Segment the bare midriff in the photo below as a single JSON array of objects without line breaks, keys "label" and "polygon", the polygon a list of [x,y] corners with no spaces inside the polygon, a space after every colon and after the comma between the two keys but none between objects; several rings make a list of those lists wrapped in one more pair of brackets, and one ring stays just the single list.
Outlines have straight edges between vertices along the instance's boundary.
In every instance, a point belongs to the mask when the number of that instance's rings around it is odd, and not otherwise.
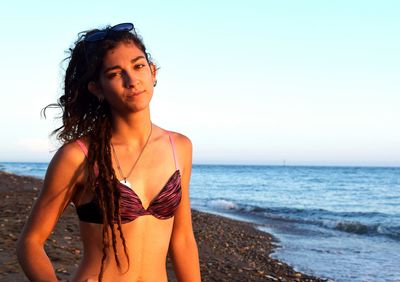
[{"label": "bare midriff", "polygon": [[[173,226],[174,217],[164,220],[157,219],[151,215],[145,215],[139,217],[133,221],[122,225],[123,234],[126,241],[127,252],[129,256],[129,269],[128,262],[125,256],[122,241],[116,228],[117,242],[116,240],[117,249],[122,269],[118,269],[114,256],[114,252],[111,247],[107,253],[107,258],[104,264],[103,281],[137,282],[142,281],[168,281],[166,271],[166,258]],[[101,260],[103,256],[102,233],[102,224],[89,223],[80,221],[80,232],[83,245],[83,257],[77,270],[71,280],[72,282],[91,281],[98,281],[98,277],[101,265]]]}]

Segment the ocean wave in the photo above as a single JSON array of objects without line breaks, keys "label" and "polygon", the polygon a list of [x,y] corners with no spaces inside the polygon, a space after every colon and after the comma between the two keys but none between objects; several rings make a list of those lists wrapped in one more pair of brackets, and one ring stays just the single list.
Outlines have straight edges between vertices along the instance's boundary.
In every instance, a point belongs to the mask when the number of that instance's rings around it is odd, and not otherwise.
[{"label": "ocean wave", "polygon": [[213,208],[225,210],[233,210],[237,209],[237,205],[234,202],[226,200],[220,199],[216,199],[218,200],[212,200],[208,202],[208,206],[212,207]]},{"label": "ocean wave", "polygon": [[336,221],[322,221],[321,225],[328,228],[350,233],[373,236],[379,235],[383,235],[391,238],[396,240],[400,240],[400,226],[387,226],[380,224],[368,224],[362,223],[358,221],[351,221],[340,220]]},{"label": "ocean wave", "polygon": [[344,221],[338,220],[340,221],[323,220],[321,223],[322,226],[327,227],[331,229],[334,229],[350,233],[361,234],[365,234],[372,233],[372,231],[377,230],[376,226],[364,224],[356,221]]},{"label": "ocean wave", "polygon": [[[277,207],[263,207],[255,205],[250,205],[238,203],[234,201],[226,199],[215,199],[207,202],[208,207],[221,211],[234,212],[286,222],[317,225],[321,227],[348,233],[371,236],[381,235],[389,237],[396,240],[400,240],[400,226],[382,223],[375,223],[372,219],[379,222],[383,219],[388,219],[389,215],[377,212],[335,212],[322,209],[307,209],[299,208]],[[362,218],[371,222],[362,222]]]}]

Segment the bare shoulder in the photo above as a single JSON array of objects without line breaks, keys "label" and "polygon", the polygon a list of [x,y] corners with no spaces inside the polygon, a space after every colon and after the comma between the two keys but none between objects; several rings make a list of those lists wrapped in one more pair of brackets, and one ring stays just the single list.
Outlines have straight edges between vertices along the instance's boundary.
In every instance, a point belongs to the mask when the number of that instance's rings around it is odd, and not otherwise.
[{"label": "bare shoulder", "polygon": [[192,146],[193,148],[192,142],[189,137],[181,133],[170,131],[171,134],[174,141],[174,143],[179,151],[183,154],[191,154],[192,152]]},{"label": "bare shoulder", "polygon": [[48,168],[46,176],[50,177],[54,174],[61,173],[65,175],[74,175],[78,181],[82,176],[83,168],[83,164],[85,160],[85,154],[76,142],[71,142],[63,145],[59,148],[54,156],[51,161]]},{"label": "bare shoulder", "polygon": [[181,172],[182,172],[184,178],[189,175],[192,168],[192,142],[189,137],[181,133],[176,132],[172,131],[169,131],[173,140],[175,147],[176,154],[178,159],[178,163],[179,163],[182,170]]},{"label": "bare shoulder", "polygon": [[83,151],[76,142],[71,142],[63,145],[58,149],[53,159],[54,160],[66,162],[70,165],[77,166],[79,166],[85,159],[85,155]]},{"label": "bare shoulder", "polygon": [[165,129],[158,126],[156,126],[159,130],[159,136],[162,136],[162,138],[165,138],[169,133],[172,138],[175,146],[177,150],[181,153],[191,153],[192,147],[192,143],[189,137],[181,133]]}]

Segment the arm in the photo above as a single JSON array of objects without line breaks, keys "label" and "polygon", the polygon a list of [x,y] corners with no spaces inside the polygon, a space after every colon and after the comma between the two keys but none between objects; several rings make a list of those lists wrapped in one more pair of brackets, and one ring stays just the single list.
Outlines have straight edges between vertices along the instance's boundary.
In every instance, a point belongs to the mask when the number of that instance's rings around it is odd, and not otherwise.
[{"label": "arm", "polygon": [[172,259],[174,268],[178,281],[186,282],[187,281],[201,281],[200,268],[199,261],[198,250],[193,231],[192,226],[189,193],[189,185],[192,166],[192,143],[188,138],[182,135],[176,135],[175,139],[180,153],[180,162],[183,166],[181,182],[182,192],[182,198],[175,215],[173,229],[170,244],[170,252]]},{"label": "arm", "polygon": [[20,236],[17,246],[17,254],[18,260],[27,277],[32,281],[58,281],[51,263],[44,250],[44,244],[52,231],[58,219],[69,203],[73,195],[75,185],[82,171],[82,164],[84,160],[84,156],[74,144],[68,144],[60,148],[51,161],[47,170],[42,189]]}]

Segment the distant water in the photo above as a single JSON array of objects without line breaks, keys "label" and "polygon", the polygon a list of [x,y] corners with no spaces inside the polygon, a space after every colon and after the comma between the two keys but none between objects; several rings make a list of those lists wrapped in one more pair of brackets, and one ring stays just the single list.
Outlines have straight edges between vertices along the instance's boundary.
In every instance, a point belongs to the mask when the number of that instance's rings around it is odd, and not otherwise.
[{"label": "distant water", "polygon": [[43,179],[45,175],[48,165],[48,163],[40,162],[37,163],[33,162],[0,162],[0,170],[12,173],[19,175],[33,176],[34,177]]},{"label": "distant water", "polygon": [[[293,266],[296,270],[335,281],[400,281],[400,168],[332,167],[302,167],[194,165],[191,180],[191,206],[196,209],[255,223],[259,229],[273,234],[280,242],[280,246],[272,256]],[[48,163],[0,163],[0,170],[43,178]]]}]

